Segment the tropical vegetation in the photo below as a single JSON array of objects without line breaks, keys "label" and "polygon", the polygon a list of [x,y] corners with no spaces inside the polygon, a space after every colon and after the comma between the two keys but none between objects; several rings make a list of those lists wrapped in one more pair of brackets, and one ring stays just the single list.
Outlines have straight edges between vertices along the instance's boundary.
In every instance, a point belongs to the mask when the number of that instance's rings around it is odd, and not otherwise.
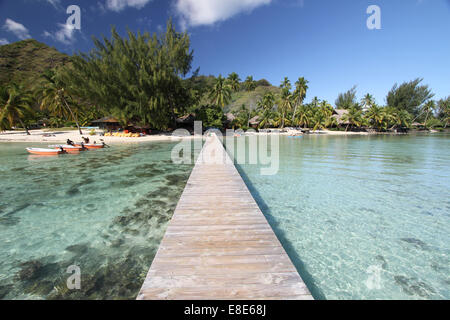
[{"label": "tropical vegetation", "polygon": [[[335,130],[365,130],[386,131],[419,127],[424,129],[448,128],[450,120],[450,96],[435,102],[430,88],[420,78],[400,84],[395,84],[386,96],[386,105],[379,105],[370,93],[366,93],[359,101],[356,86],[338,95],[334,107],[327,101],[314,97],[306,104],[310,82],[301,76],[293,85],[287,76],[275,87],[265,79],[256,80],[249,74],[242,80],[239,74],[232,72],[226,76],[199,75],[199,69],[191,72],[193,59],[189,35],[175,30],[172,21],[168,21],[165,32],[155,34],[129,32],[122,38],[113,26],[110,38],[93,38],[94,48],[90,53],[79,53],[69,57],[34,40],[28,40],[0,47],[4,64],[0,66],[2,75],[8,74],[11,81],[0,81],[0,130],[22,128],[28,132],[31,125],[44,122],[51,127],[75,126],[82,133],[81,127],[89,125],[93,120],[106,116],[113,116],[124,126],[131,124],[148,127],[158,130],[169,130],[177,128],[177,118],[191,114],[198,120],[202,120],[205,127],[262,128],[276,128],[297,127],[312,130],[330,129]],[[39,64],[36,72],[31,74],[33,59]],[[25,74],[18,72],[23,66]],[[232,120],[228,121],[227,113],[231,115]]]}]

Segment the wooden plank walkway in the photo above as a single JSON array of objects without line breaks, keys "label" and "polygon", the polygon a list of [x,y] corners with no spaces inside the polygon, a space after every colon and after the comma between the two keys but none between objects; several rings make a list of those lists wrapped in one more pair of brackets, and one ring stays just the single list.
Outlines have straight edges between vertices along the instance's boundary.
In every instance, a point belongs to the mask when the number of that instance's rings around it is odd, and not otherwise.
[{"label": "wooden plank walkway", "polygon": [[240,300],[313,299],[308,290],[249,191],[219,139],[215,136],[208,137],[184,190],[137,299],[142,300],[160,300],[164,299],[177,300]]}]

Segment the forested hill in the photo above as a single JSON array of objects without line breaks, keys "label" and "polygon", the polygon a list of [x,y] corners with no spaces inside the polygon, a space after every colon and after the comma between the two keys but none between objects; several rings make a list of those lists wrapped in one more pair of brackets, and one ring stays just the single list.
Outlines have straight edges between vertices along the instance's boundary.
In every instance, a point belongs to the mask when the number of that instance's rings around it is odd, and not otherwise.
[{"label": "forested hill", "polygon": [[[26,87],[30,87],[39,81],[44,70],[61,66],[70,62],[70,56],[62,53],[55,49],[33,39],[29,39],[6,45],[0,46],[0,86],[6,86],[11,82],[21,83],[24,82]],[[275,94],[280,94],[280,88],[272,86],[266,79],[255,81],[255,89],[250,91],[245,90],[242,82],[240,90],[233,91],[229,105],[225,106],[225,112],[233,112],[238,110],[242,105],[246,105],[249,109],[255,109],[259,100],[268,92]],[[210,104],[209,92],[216,80],[216,76],[205,76],[199,75],[196,79],[199,91],[202,93],[201,104],[205,105]]]},{"label": "forested hill", "polygon": [[[236,112],[244,105],[251,110],[257,109],[257,103],[266,93],[270,92],[276,95],[280,93],[281,89],[272,85],[265,78],[254,82],[254,89],[250,90],[246,90],[243,82],[240,82],[239,89],[231,92],[231,98],[229,104],[224,107],[224,112]],[[202,97],[199,104],[202,105],[207,105],[211,103],[209,96],[210,89],[212,89],[217,78],[212,75],[207,76],[201,75],[191,79],[196,85],[200,92]]]},{"label": "forested hill", "polygon": [[43,71],[47,69],[57,67],[65,64],[69,62],[70,58],[68,55],[61,53],[55,49],[33,39],[25,40],[6,45],[0,46],[0,86],[5,86],[10,82],[15,82],[20,83],[25,81],[26,86],[31,86],[36,80],[40,78]]},{"label": "forested hill", "polygon": [[280,88],[271,85],[267,86],[259,85],[252,91],[247,91],[241,90],[237,92],[233,92],[230,105],[226,106],[225,111],[228,112],[236,112],[243,105],[244,105],[251,110],[257,109],[257,102],[261,100],[266,93],[270,92],[275,95],[280,94],[281,90]]}]

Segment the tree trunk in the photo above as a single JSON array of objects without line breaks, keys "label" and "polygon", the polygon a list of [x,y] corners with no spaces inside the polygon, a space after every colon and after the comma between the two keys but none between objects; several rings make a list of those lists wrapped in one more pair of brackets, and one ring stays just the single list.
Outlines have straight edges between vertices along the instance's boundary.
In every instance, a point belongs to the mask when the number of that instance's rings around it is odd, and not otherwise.
[{"label": "tree trunk", "polygon": [[72,111],[67,102],[63,97],[63,100],[66,106],[70,113],[71,113],[72,117],[76,123],[78,129],[81,136],[83,134],[79,125],[78,120]]},{"label": "tree trunk", "polygon": [[425,129],[428,129],[426,125],[429,115],[429,112],[427,112],[427,113],[424,124]]},{"label": "tree trunk", "polygon": [[347,132],[350,124],[347,124],[345,132]]},{"label": "tree trunk", "polygon": [[292,126],[295,127],[294,123],[296,111],[297,109],[297,103],[295,106],[293,115],[292,120]]},{"label": "tree trunk", "polygon": [[25,130],[27,135],[31,135],[29,132],[28,128],[25,126],[21,119],[19,119],[19,121],[21,125]]},{"label": "tree trunk", "polygon": [[171,117],[171,125],[173,126],[173,130],[176,130],[177,128],[176,116],[175,113],[174,108],[171,97],[169,96],[168,98],[170,111]]}]

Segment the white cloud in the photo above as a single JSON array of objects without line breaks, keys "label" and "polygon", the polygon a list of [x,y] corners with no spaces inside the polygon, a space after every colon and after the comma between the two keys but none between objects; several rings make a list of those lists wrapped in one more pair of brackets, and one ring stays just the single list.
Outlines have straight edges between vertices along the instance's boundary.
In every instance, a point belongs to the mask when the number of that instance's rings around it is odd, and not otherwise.
[{"label": "white cloud", "polygon": [[216,22],[227,20],[233,16],[242,12],[250,12],[254,9],[260,6],[270,4],[272,0],[176,0],[175,8],[177,13],[181,16],[181,23],[184,27],[188,26],[210,25]]},{"label": "white cloud", "polygon": [[59,28],[60,29],[53,33],[47,32],[49,31],[44,31],[43,36],[47,37],[52,38],[56,41],[57,41],[66,45],[68,45],[72,44],[75,40],[75,29],[73,25],[69,24],[58,24]]},{"label": "white cloud", "polygon": [[148,4],[148,3],[153,0],[106,0],[105,8],[118,12],[121,11],[127,7],[133,7],[137,9],[141,9]]},{"label": "white cloud", "polygon": [[9,41],[8,40],[4,38],[0,38],[0,45],[4,45],[9,44]]},{"label": "white cloud", "polygon": [[5,22],[3,28],[10,32],[11,32],[17,37],[22,40],[26,39],[31,37],[27,28],[23,25],[8,18]]}]

